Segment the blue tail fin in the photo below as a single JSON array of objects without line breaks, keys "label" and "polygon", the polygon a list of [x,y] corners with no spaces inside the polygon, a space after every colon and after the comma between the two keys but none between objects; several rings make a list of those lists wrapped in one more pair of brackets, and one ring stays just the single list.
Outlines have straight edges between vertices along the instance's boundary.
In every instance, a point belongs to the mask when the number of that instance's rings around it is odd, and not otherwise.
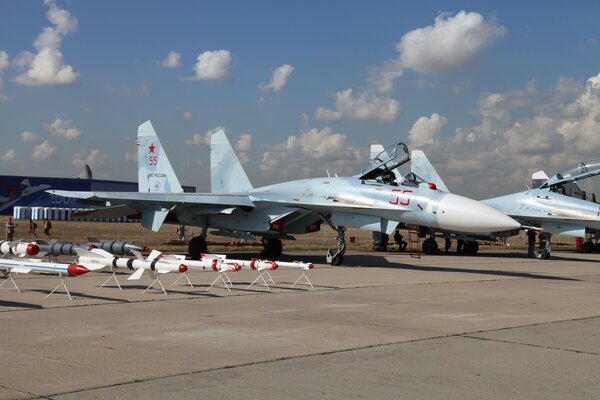
[{"label": "blue tail fin", "polygon": [[211,168],[211,192],[216,193],[221,193],[240,192],[247,191],[253,188],[241,164],[224,132],[221,130],[212,135],[211,140],[210,152]]}]

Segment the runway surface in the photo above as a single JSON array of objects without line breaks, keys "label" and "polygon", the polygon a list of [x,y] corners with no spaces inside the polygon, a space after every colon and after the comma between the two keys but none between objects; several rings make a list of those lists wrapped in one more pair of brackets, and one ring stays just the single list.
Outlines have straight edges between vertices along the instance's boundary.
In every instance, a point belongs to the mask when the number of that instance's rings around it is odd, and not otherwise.
[{"label": "runway surface", "polygon": [[[206,289],[217,274],[206,272],[188,273],[195,287],[180,285],[167,288],[178,276],[172,273],[162,278],[169,295],[155,290],[142,294],[151,277],[134,283],[126,281],[127,273],[117,275],[124,290],[113,287],[98,289],[107,273],[93,273],[65,280],[75,300],[59,295],[43,298],[60,282],[56,276],[19,275],[14,278],[23,293],[0,287],[0,399],[49,398],[53,399],[162,398],[274,399],[291,398],[350,399],[600,399],[600,255],[557,252],[547,261],[526,258],[523,251],[485,251],[477,256],[438,255],[415,259],[404,253],[348,252],[341,267],[325,266],[322,254],[296,252],[285,259],[319,263],[308,275],[315,287],[289,287],[300,276],[300,271],[280,268],[272,273],[275,284],[271,293],[260,287],[245,288],[257,275],[250,270],[229,274],[234,286],[231,294],[222,288]],[[253,256],[236,253],[237,258]]]}]

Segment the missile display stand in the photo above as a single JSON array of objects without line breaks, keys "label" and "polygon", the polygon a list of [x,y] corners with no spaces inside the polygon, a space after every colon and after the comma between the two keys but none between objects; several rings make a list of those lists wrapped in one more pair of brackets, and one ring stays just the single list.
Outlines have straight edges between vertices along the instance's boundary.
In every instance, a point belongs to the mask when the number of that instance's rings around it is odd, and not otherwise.
[{"label": "missile display stand", "polygon": [[[246,289],[248,289],[258,282],[258,285],[264,286],[267,291],[271,291],[271,290],[267,282],[267,280],[265,280],[265,275],[269,281],[274,285],[275,283],[268,271],[269,270],[260,270],[258,276],[252,283],[248,285]],[[259,280],[262,280],[263,284],[260,284]]]},{"label": "missile display stand", "polygon": [[186,282],[185,281],[184,285],[188,285],[192,288],[194,287],[187,274],[187,272],[183,272],[185,273],[181,273],[180,276],[168,287],[171,287],[177,283],[180,279],[185,278]]},{"label": "missile display stand", "polygon": [[70,300],[74,300],[73,299],[65,283],[65,279],[62,273],[60,273],[59,276],[61,281],[58,286],[51,291],[44,299],[45,300],[49,297],[54,294],[56,295],[60,295],[60,293],[55,293],[58,289],[62,287],[69,298]]},{"label": "missile display stand", "polygon": [[115,271],[113,269],[111,276],[101,284],[98,288],[98,289],[102,289],[108,282],[114,279],[119,290],[122,290],[122,288],[120,284],[117,279]]},{"label": "missile display stand", "polygon": [[[10,281],[15,289],[16,289],[18,293],[22,293],[14,280],[11,273],[9,272],[8,272],[5,277],[5,280],[0,284],[0,288],[1,287],[5,286],[3,285]],[[8,287],[6,287],[6,289],[11,289]]]},{"label": "missile display stand", "polygon": [[[301,275],[291,286],[292,289],[295,285],[302,285],[309,286],[314,289],[314,287],[306,274],[306,270],[303,269]],[[304,282],[301,282],[302,279],[304,279]]]},{"label": "missile display stand", "polygon": [[233,285],[226,272],[222,271],[218,273],[218,275],[212,282],[208,288],[207,290],[210,290],[214,285],[220,281],[222,284],[222,286],[230,292],[232,292],[231,291],[230,287]]},{"label": "missile display stand", "polygon": [[155,283],[158,283],[159,286],[162,291],[165,295],[168,295],[159,277],[160,276],[157,272],[156,277],[152,283],[142,292],[145,293],[152,288],[154,288]]}]

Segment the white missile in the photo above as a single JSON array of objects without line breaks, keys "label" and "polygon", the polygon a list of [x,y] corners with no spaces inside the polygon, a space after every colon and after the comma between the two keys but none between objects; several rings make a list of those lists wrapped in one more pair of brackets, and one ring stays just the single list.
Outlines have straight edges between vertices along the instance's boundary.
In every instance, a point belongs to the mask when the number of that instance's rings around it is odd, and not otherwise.
[{"label": "white missile", "polygon": [[40,249],[35,243],[28,242],[12,241],[11,242],[2,240],[0,243],[0,253],[7,255],[15,255],[19,257],[35,256],[39,253]]},{"label": "white missile", "polygon": [[300,268],[304,270],[309,270],[314,268],[314,264],[310,263],[303,262],[297,261],[289,262],[277,261],[277,266],[288,268],[288,267],[293,268]]},{"label": "white missile", "polygon": [[38,259],[0,259],[0,268],[11,272],[18,273],[43,272],[48,272],[72,276],[81,275],[89,272],[89,269],[82,265],[71,263],[73,264],[58,263],[44,262]]}]

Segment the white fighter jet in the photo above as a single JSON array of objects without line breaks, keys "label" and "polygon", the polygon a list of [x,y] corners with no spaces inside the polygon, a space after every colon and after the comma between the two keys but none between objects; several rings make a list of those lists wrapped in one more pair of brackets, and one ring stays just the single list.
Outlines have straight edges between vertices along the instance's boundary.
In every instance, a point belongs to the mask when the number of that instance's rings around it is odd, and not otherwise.
[{"label": "white fighter jet", "polygon": [[138,127],[138,192],[86,192],[55,190],[47,191],[55,195],[104,204],[109,201],[112,207],[79,213],[79,217],[108,218],[141,214],[142,225],[155,231],[165,222],[203,227],[201,235],[193,238],[189,244],[190,257],[196,259],[207,250],[205,238],[208,228],[217,228],[216,234],[248,238],[261,235],[264,246],[263,258],[277,259],[282,251],[281,239],[293,239],[292,235],[318,231],[324,222],[337,232],[338,249],[328,249],[327,260],[331,265],[341,265],[346,247],[344,230],[348,227],[391,233],[400,222],[458,231],[481,232],[505,231],[519,228],[520,224],[511,218],[489,207],[471,199],[438,190],[415,176],[397,183],[389,183],[381,178],[409,160],[408,149],[401,143],[391,147],[387,153],[389,157],[376,157],[376,163],[355,176],[302,179],[256,188],[252,186],[224,132],[216,132],[211,139],[211,193],[184,193],[151,123],[147,121]]}]

